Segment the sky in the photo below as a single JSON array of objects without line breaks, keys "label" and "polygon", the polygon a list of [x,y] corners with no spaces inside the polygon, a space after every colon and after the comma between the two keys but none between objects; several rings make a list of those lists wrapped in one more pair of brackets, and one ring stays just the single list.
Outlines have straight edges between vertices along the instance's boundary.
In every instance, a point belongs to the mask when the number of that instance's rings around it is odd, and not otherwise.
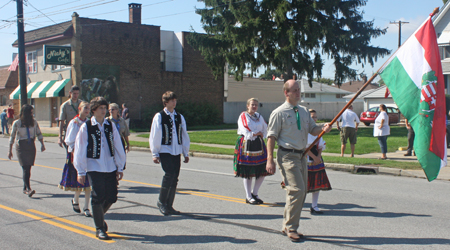
[{"label": "sky", "polygon": [[[204,8],[204,3],[194,0],[73,0],[24,0],[25,31],[28,31],[62,22],[69,21],[73,12],[76,12],[82,17],[111,20],[122,22],[128,22],[128,3],[142,3],[142,24],[161,26],[161,30],[178,32],[183,31],[190,31],[203,32],[200,16],[195,13],[195,8]],[[366,5],[360,9],[364,12],[363,18],[368,21],[374,21],[375,26],[381,28],[388,28],[387,33],[371,41],[372,45],[386,48],[394,52],[398,46],[398,25],[389,23],[395,21],[410,22],[402,26],[402,43],[413,33],[435,8],[444,6],[442,0],[368,0]],[[15,17],[17,13],[17,6],[15,0],[0,0],[0,65],[9,65],[12,61],[12,54],[17,52],[17,48],[13,48],[11,44],[17,39],[17,27]],[[389,57],[388,56],[378,59],[374,67],[368,65],[353,65],[358,72],[371,76]],[[334,65],[324,56],[325,65],[322,73],[322,77],[334,79]]]}]

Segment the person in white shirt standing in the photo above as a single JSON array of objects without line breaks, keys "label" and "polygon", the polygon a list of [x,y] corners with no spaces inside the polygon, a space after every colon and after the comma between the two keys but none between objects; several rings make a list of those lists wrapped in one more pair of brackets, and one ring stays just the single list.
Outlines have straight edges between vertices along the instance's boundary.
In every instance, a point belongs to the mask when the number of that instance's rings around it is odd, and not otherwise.
[{"label": "person in white shirt standing", "polygon": [[[351,146],[351,157],[354,157],[355,145],[357,142],[357,134],[358,126],[360,122],[358,115],[353,111],[353,107],[354,106],[350,105],[337,120],[337,128],[340,132],[341,146],[341,157],[343,157],[346,148],[347,140],[347,138],[350,142]],[[339,124],[342,120],[342,130],[339,125]]]},{"label": "person in white shirt standing", "polygon": [[108,240],[109,236],[107,235],[108,227],[104,220],[104,215],[115,201],[117,201],[118,189],[118,181],[123,178],[123,170],[126,160],[126,155],[122,144],[120,135],[115,125],[109,120],[105,118],[107,112],[108,104],[106,100],[102,97],[96,97],[90,101],[91,111],[93,115],[90,120],[86,121],[81,127],[77,135],[74,146],[74,159],[73,163],[78,173],[78,182],[83,185],[87,174],[89,182],[92,186],[91,198],[92,210],[92,215],[96,229],[96,237],[102,240]]},{"label": "person in white shirt standing", "polygon": [[161,163],[161,165],[165,173],[163,178],[157,205],[161,213],[165,216],[181,214],[180,212],[174,209],[173,205],[181,164],[181,153],[184,157],[184,163],[189,163],[189,154],[190,140],[187,132],[186,123],[184,117],[175,111],[177,100],[177,96],[172,91],[168,91],[163,94],[162,99],[165,108],[154,116],[152,123],[149,140],[150,147],[153,157],[153,162],[157,164]]}]

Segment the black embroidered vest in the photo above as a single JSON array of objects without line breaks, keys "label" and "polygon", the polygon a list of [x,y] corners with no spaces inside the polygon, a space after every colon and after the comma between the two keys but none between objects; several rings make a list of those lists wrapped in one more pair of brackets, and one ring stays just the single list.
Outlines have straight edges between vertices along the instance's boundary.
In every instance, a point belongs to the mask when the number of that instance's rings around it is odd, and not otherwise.
[{"label": "black embroidered vest", "polygon": [[[91,122],[91,120],[86,121],[88,135],[87,158],[91,158],[98,159],[100,158],[101,146],[101,132],[98,126],[93,126]],[[111,156],[114,156],[114,147],[113,132],[112,123],[108,118],[107,120],[109,124],[109,125],[105,123],[104,128],[105,134],[107,139],[108,147],[110,151]]]},{"label": "black embroidered vest", "polygon": [[[164,145],[172,145],[172,139],[173,137],[172,132],[173,122],[170,116],[171,115],[166,114],[164,110],[159,112],[161,116],[162,134],[162,139],[161,144]],[[182,144],[181,127],[181,116],[178,112],[174,117],[175,119],[175,123],[177,134],[178,144],[180,145]]]}]

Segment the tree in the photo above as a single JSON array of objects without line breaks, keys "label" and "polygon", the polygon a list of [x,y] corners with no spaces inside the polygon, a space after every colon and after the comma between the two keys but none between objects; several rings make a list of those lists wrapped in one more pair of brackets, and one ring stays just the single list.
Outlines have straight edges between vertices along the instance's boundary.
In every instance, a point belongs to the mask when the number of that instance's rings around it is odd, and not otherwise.
[{"label": "tree", "polygon": [[262,78],[269,80],[272,80],[273,77],[271,76],[275,75],[276,77],[280,77],[283,73],[282,71],[274,69],[267,69],[265,73],[260,75],[259,77]]},{"label": "tree", "polygon": [[320,78],[322,73],[323,62],[322,55],[334,60],[335,69],[335,82],[339,85],[347,78],[353,79],[358,72],[350,67],[353,62],[364,65],[368,63],[372,66],[379,56],[387,55],[389,50],[369,45],[371,39],[386,33],[386,29],[382,29],[374,27],[373,21],[364,21],[359,8],[365,5],[367,0],[231,0],[197,0],[205,3],[205,8],[196,10],[197,14],[201,15],[201,21],[206,34],[192,33],[188,38],[189,43],[196,49],[200,50],[206,62],[212,69],[215,76],[223,75],[225,62],[236,69],[236,79],[242,80],[244,70],[249,69],[255,72],[260,65],[268,68],[272,66],[285,72],[284,79],[292,79],[293,73],[297,72],[300,76],[307,75],[310,85],[315,75]]},{"label": "tree", "polygon": [[324,83],[330,85],[331,85],[335,82],[334,81],[333,79],[325,78],[314,78],[314,81],[316,81],[320,83]]}]

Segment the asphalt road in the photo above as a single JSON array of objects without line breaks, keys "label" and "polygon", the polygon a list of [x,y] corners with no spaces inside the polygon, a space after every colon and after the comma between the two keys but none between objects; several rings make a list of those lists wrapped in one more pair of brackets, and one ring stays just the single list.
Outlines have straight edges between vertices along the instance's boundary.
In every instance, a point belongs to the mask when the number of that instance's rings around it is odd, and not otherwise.
[{"label": "asphalt road", "polygon": [[32,169],[32,187],[37,192],[31,199],[22,194],[22,172],[16,157],[11,161],[7,160],[8,140],[0,137],[0,249],[198,249],[286,249],[291,248],[314,249],[425,249],[450,249],[450,182],[437,180],[430,183],[423,179],[377,175],[356,175],[345,172],[328,171],[333,190],[320,193],[319,205],[326,214],[313,216],[309,212],[311,197],[307,197],[302,215],[300,232],[306,235],[306,241],[299,243],[291,243],[286,236],[280,234],[285,193],[280,187],[280,175],[267,177],[260,191],[260,197],[268,204],[257,206],[245,204],[242,179],[232,176],[232,161],[192,157],[190,163],[182,165],[178,191],[174,207],[184,213],[180,216],[163,217],[158,211],[156,204],[163,172],[159,165],[153,164],[149,152],[129,152],[124,178],[119,187],[119,200],[105,216],[113,241],[96,240],[93,220],[73,212],[71,205],[72,192],[66,192],[56,188],[60,180],[65,159],[65,151],[53,143],[46,143],[47,151],[37,154],[36,165]]}]

